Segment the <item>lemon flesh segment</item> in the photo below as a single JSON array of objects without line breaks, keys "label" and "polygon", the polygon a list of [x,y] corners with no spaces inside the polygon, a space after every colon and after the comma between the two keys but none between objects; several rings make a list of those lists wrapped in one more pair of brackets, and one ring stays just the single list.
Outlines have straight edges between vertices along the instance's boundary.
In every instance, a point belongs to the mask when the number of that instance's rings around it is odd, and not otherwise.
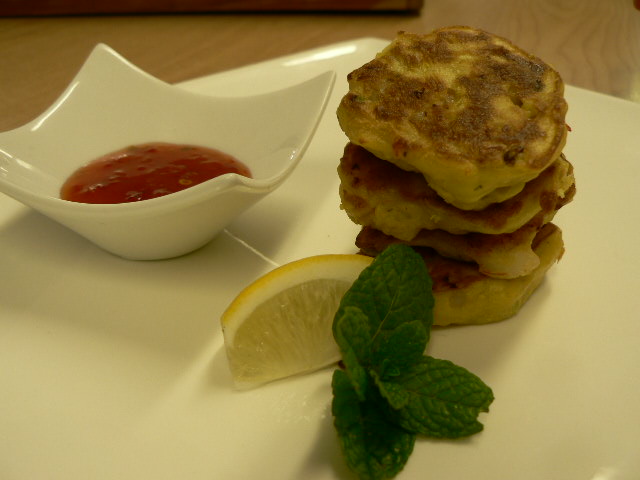
[{"label": "lemon flesh segment", "polygon": [[243,290],[227,309],[221,319],[226,351],[230,369],[236,385],[241,388],[251,387],[285,377],[314,371],[337,362],[341,356],[332,334],[332,322],[342,297],[365,267],[369,265],[372,259],[361,255],[320,255],[299,260],[273,270]]}]

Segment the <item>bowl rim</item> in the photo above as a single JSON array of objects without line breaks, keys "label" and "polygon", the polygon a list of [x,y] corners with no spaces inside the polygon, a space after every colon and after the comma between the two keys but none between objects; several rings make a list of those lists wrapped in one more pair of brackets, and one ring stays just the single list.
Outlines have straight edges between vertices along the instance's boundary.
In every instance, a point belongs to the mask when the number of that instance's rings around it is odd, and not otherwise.
[{"label": "bowl rim", "polygon": [[248,177],[233,173],[224,174],[183,190],[159,197],[136,202],[129,202],[110,204],[90,204],[71,201],[19,185],[0,175],[0,191],[28,205],[45,205],[49,208],[63,209],[78,214],[102,214],[133,215],[142,211],[159,209],[170,210],[179,209],[186,204],[192,204],[231,189],[237,188],[265,194],[277,188],[291,173],[303,156],[323,116],[335,82],[335,71],[329,70],[291,86],[265,93],[235,97],[222,97],[194,92],[163,81],[143,70],[105,43],[98,43],[94,47],[76,74],[56,100],[35,118],[19,127],[0,133],[0,152],[9,158],[13,157],[10,150],[2,149],[2,139],[18,135],[30,135],[56,112],[61,105],[68,101],[77,85],[93,67],[118,63],[140,78],[171,94],[195,100],[234,102],[240,99],[245,102],[303,87],[314,82],[323,88],[323,95],[312,126],[301,142],[290,156],[285,166],[269,177],[258,178]]}]

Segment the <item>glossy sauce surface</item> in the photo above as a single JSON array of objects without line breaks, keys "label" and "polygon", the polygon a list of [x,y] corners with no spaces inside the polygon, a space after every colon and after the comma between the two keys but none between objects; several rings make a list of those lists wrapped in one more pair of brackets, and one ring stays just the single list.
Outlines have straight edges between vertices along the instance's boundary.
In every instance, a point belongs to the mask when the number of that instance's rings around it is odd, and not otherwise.
[{"label": "glossy sauce surface", "polygon": [[228,173],[236,173],[244,176],[251,177],[250,169],[234,157],[214,149],[198,146],[156,142],[131,146],[105,155],[91,162],[74,172],[61,187],[61,199],[82,203],[105,204],[136,202],[162,196],[186,189],[218,176]]}]

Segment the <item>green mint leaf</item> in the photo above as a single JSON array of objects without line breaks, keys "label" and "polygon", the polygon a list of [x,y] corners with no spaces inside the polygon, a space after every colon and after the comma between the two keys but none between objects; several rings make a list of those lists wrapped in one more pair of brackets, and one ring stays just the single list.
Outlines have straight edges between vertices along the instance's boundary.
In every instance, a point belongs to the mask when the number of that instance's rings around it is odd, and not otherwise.
[{"label": "green mint leaf", "polygon": [[360,365],[357,358],[352,350],[343,353],[343,362],[345,366],[345,372],[360,401],[364,401],[366,398],[366,392],[369,387],[369,377],[366,369]]},{"label": "green mint leaf", "polygon": [[392,478],[401,471],[413,450],[416,435],[407,431],[388,420],[384,401],[374,394],[368,393],[366,402],[360,401],[346,373],[337,369],[333,374],[332,387],[333,393],[332,412],[334,416],[334,423],[346,462],[352,471],[362,480],[383,480]]},{"label": "green mint leaf", "polygon": [[409,399],[402,409],[397,411],[398,424],[410,431],[433,437],[446,438],[458,438],[474,434],[482,430],[484,426],[476,419],[481,412],[487,412],[494,398],[492,390],[476,376],[467,370],[448,361],[425,356],[401,375],[393,380],[394,388],[400,387],[408,393]]},{"label": "green mint leaf", "polygon": [[338,346],[342,352],[352,350],[361,363],[369,363],[371,355],[372,331],[367,317],[359,307],[348,306],[337,313],[334,322],[334,337]]},{"label": "green mint leaf", "polygon": [[406,406],[411,399],[410,393],[401,385],[392,381],[385,381],[374,371],[369,371],[380,394],[389,404],[393,409],[398,410]]},{"label": "green mint leaf", "polygon": [[366,369],[363,365],[369,364],[371,352],[372,335],[367,317],[364,314],[359,308],[348,306],[341,311],[339,316],[334,319],[334,337],[340,349],[347,374],[360,400],[364,400],[369,381]]},{"label": "green mint leaf", "polygon": [[375,350],[371,355],[372,366],[382,379],[386,379],[398,376],[402,372],[421,359],[427,344],[428,333],[421,321],[417,320],[404,323],[388,333],[380,334],[375,346]]},{"label": "green mint leaf", "polygon": [[351,305],[357,307],[367,316],[375,342],[379,333],[391,331],[406,321],[419,320],[423,322],[428,337],[433,320],[433,310],[432,282],[423,260],[412,248],[406,245],[398,244],[386,248],[362,273],[342,299],[336,317],[341,316],[343,310]]}]

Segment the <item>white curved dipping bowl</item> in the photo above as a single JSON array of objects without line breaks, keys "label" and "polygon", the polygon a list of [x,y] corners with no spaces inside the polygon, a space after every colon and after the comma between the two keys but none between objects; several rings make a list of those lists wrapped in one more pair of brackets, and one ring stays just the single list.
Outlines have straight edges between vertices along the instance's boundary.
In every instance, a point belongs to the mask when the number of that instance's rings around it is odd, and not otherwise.
[{"label": "white curved dipping bowl", "polygon": [[[125,258],[141,260],[169,258],[184,254],[203,246],[247,208],[275,189],[289,176],[300,160],[314,133],[328,100],[335,78],[334,72],[327,72],[300,84],[275,92],[249,97],[221,98],[196,94],[165,83],[140,70],[102,43],[94,49],[74,79],[57,101],[37,119],[17,129],[0,134],[0,191],[52,218],[108,251]],[[130,145],[148,142],[165,142],[198,145],[218,149],[235,157],[250,168],[253,178],[227,174],[173,194],[133,203],[109,204],[84,204],[59,199],[60,188],[69,175],[79,167],[102,155]]]}]

